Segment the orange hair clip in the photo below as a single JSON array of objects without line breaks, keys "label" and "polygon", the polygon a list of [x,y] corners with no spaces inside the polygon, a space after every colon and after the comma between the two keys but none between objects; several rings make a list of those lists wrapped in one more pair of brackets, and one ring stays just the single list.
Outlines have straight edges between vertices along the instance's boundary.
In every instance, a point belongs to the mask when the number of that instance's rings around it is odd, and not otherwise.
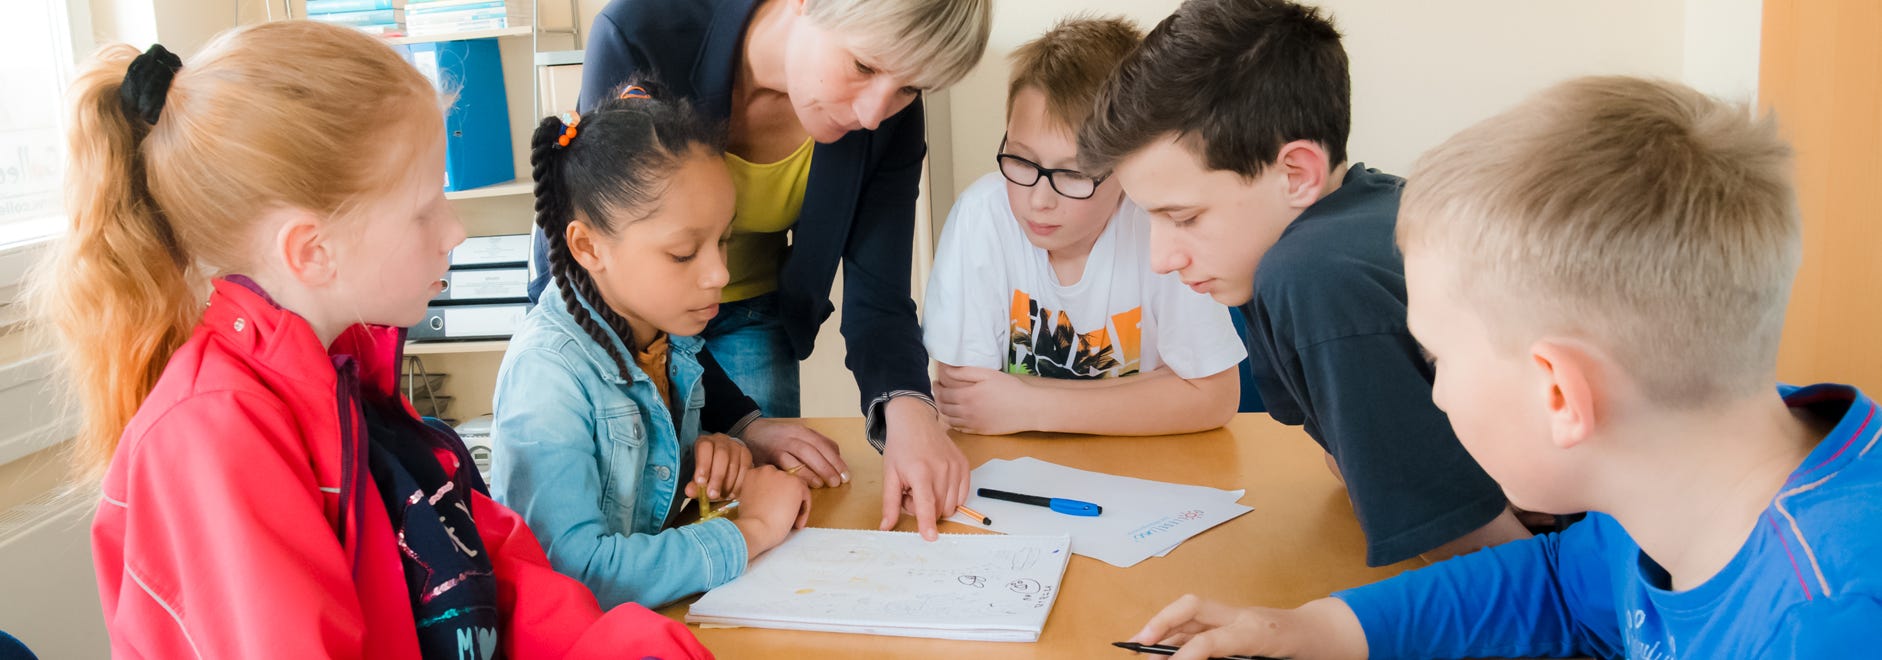
[{"label": "orange hair clip", "polygon": [[652,95],[643,87],[639,85],[630,85],[623,89],[617,99],[640,98],[652,98]]},{"label": "orange hair clip", "polygon": [[565,127],[563,132],[557,139],[557,144],[561,147],[567,147],[570,143],[577,135],[577,127],[581,120],[580,114],[573,112],[567,112],[560,115]]}]

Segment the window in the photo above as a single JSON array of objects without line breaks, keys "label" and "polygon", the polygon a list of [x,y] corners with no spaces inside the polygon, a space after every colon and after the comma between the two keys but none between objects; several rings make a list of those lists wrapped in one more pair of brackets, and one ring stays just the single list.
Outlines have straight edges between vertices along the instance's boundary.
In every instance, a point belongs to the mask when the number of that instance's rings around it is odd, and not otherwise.
[{"label": "window", "polygon": [[[61,192],[64,165],[63,92],[74,71],[71,24],[65,0],[8,0],[4,9],[0,9],[0,88],[6,91],[0,95],[0,254],[11,253],[59,232],[65,225]],[[12,283],[0,280],[0,287]],[[10,270],[0,263],[0,271]]]}]

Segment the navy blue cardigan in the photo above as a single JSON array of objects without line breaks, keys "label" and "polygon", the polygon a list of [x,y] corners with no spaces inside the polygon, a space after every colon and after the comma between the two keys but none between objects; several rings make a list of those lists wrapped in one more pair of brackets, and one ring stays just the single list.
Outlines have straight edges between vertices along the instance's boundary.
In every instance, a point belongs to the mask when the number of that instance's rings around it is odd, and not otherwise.
[{"label": "navy blue cardigan", "polygon": [[[906,390],[930,394],[926,353],[909,287],[916,197],[926,147],[923,107],[920,100],[881,123],[875,131],[855,130],[832,144],[816,144],[805,198],[779,278],[779,307],[796,359],[810,356],[819,326],[835,311],[829,295],[839,263],[843,266],[845,283],[842,331],[848,349],[846,363],[856,378],[865,414],[870,403],[889,392]],[[732,88],[746,26],[759,0],[613,0],[598,14],[589,33],[579,107],[586,111],[636,71],[653,75],[675,93],[690,98],[705,117],[722,123],[730,117]],[[757,408],[703,351],[707,394],[702,423],[707,430],[724,431]],[[540,268],[529,289],[533,301],[547,283],[547,268]],[[546,263],[546,244],[538,229],[535,243],[537,263]]]}]

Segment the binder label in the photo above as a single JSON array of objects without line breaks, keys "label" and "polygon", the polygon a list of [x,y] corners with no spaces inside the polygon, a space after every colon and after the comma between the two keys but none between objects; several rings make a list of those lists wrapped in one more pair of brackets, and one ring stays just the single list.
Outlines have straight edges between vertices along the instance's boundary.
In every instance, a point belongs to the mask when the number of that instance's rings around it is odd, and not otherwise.
[{"label": "binder label", "polygon": [[473,271],[460,271],[452,273],[446,298],[453,300],[494,300],[527,298],[528,272],[522,269],[507,270]]},{"label": "binder label", "polygon": [[526,312],[525,305],[504,305],[500,306],[456,308],[442,309],[446,337],[511,336],[520,325]]}]

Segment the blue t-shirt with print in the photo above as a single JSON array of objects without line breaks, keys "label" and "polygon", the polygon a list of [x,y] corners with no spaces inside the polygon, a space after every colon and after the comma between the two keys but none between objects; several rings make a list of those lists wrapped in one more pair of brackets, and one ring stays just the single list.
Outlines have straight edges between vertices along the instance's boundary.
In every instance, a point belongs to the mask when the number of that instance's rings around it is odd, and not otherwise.
[{"label": "blue t-shirt with print", "polygon": [[1725,568],[1693,589],[1673,592],[1667,572],[1644,554],[1614,518],[1597,513],[1562,532],[1496,547],[1335,595],[1351,607],[1363,625],[1372,657],[1568,656],[1583,655],[1658,660],[1681,658],[1841,658],[1882,656],[1876,637],[1882,629],[1882,466],[1882,452],[1875,452],[1882,430],[1875,403],[1852,387],[1818,385],[1800,389],[1784,388],[1788,405],[1839,422],[1796,469],[1761,515],[1758,526]]}]

